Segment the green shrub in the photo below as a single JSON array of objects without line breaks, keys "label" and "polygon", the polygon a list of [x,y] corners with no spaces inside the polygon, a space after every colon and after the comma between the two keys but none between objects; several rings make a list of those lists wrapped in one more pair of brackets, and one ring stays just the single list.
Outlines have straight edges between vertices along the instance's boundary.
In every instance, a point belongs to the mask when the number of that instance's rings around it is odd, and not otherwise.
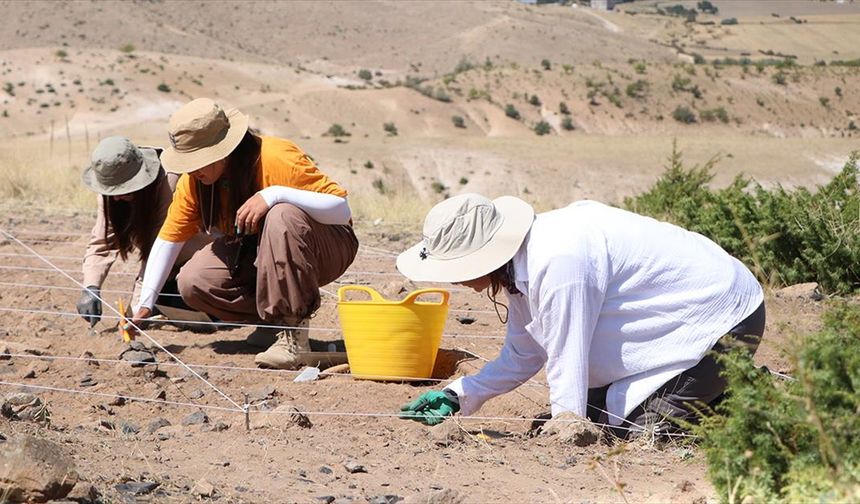
[{"label": "green shrub", "polygon": [[855,502],[860,490],[860,431],[860,389],[860,306],[837,303],[829,308],[824,318],[824,327],[820,332],[797,339],[788,346],[788,356],[794,362],[796,380],[776,380],[754,366],[750,358],[734,353],[722,358],[729,384],[727,397],[716,409],[718,414],[705,419],[696,430],[703,440],[702,445],[708,461],[710,478],[722,499],[729,502]]},{"label": "green shrub", "polygon": [[704,121],[709,122],[713,122],[718,120],[723,123],[729,123],[729,117],[727,112],[724,107],[718,107],[713,109],[704,110],[700,112],[700,118]]},{"label": "green shrub", "polygon": [[372,80],[373,76],[371,71],[367,69],[362,69],[358,71],[358,77],[366,81],[368,81]]},{"label": "green shrub", "polygon": [[848,125],[847,128],[850,131],[855,131],[859,129],[854,120],[850,120]]},{"label": "green shrub", "polygon": [[638,62],[634,64],[634,69],[636,73],[641,75],[646,73],[647,66],[645,62]]},{"label": "green shrub", "polygon": [[465,185],[469,182],[468,178],[464,177],[461,177],[459,180],[459,184],[461,185]]},{"label": "green shrub", "polygon": [[65,59],[68,55],[67,51],[60,49],[55,52],[55,56],[60,59]]},{"label": "green shrub", "polygon": [[323,135],[324,136],[329,136],[337,138],[351,136],[351,133],[350,133],[338,123],[333,123]]},{"label": "green shrub", "polygon": [[[162,83],[157,86],[158,91],[167,93],[171,92],[171,88],[165,83]],[[113,84],[111,80],[111,85]],[[107,81],[104,82],[107,83]]]},{"label": "green shrub", "polygon": [[131,53],[135,50],[135,46],[132,44],[128,43],[120,47],[120,51],[126,53]]},{"label": "green shrub", "polygon": [[392,122],[387,122],[383,124],[383,128],[386,133],[390,136],[396,136],[398,135],[398,131],[396,125]]},{"label": "green shrub", "polygon": [[779,85],[786,86],[787,84],[787,75],[781,70],[774,74],[772,78],[773,82]]},{"label": "green shrub", "polygon": [[384,194],[387,192],[387,188],[385,185],[384,181],[380,178],[375,178],[372,183],[372,187],[376,189],[380,194]]},{"label": "green shrub", "polygon": [[843,96],[843,91],[841,87],[840,86],[836,86],[834,89],[834,94],[841,99]]},{"label": "green shrub", "polygon": [[518,120],[522,117],[521,116],[517,109],[515,108],[513,104],[507,104],[505,108],[505,115],[510,118],[517,120]]},{"label": "green shrub", "polygon": [[739,23],[738,22],[737,18],[733,17],[729,18],[726,18],[721,20],[721,25],[736,25]]},{"label": "green shrub", "polygon": [[529,99],[529,103],[534,106],[540,106],[542,103],[538,96],[536,95],[532,95]]},{"label": "green shrub", "polygon": [[857,154],[852,156],[838,175],[814,192],[804,188],[789,191],[780,186],[768,190],[750,179],[739,176],[725,189],[713,190],[707,186],[713,177],[711,170],[718,161],[716,157],[701,167],[684,168],[680,153],[674,146],[666,171],[646,193],[624,200],[625,208],[671,222],[709,237],[729,253],[749,266],[761,281],[776,286],[816,281],[826,293],[848,293],[860,288],[860,192],[858,188]]},{"label": "green shrub", "polygon": [[6,82],[3,87],[4,91],[9,95],[11,96],[15,96],[15,92],[14,91],[15,87],[13,83],[11,82]]},{"label": "green shrub", "polygon": [[719,9],[708,0],[702,0],[697,3],[697,7],[701,12],[710,14],[715,15],[719,12]]},{"label": "green shrub", "polygon": [[633,98],[644,98],[648,92],[649,86],[648,82],[641,80],[637,80],[626,87],[626,96]]},{"label": "green shrub", "polygon": [[437,100],[443,102],[447,103],[452,101],[451,97],[448,94],[444,88],[438,87],[432,97]]},{"label": "green shrub", "polygon": [[570,111],[566,102],[560,102],[559,106],[559,110],[560,114],[565,115],[570,115]]},{"label": "green shrub", "polygon": [[830,103],[830,99],[827,97],[820,97],[819,100],[820,103],[823,107],[828,108],[829,108]]},{"label": "green shrub", "polygon": [[564,130],[571,131],[575,129],[575,127],[571,118],[569,117],[564,117],[561,122],[561,126]]},{"label": "green shrub", "polygon": [[551,70],[551,63],[548,59],[544,59],[541,61],[541,65],[544,70],[547,71]]},{"label": "green shrub", "polygon": [[363,164],[364,168],[368,169],[372,169],[374,168],[374,164],[372,161],[368,160]]},{"label": "green shrub", "polygon": [[548,134],[552,131],[550,124],[545,121],[540,121],[534,126],[534,131],[537,135],[542,136]]},{"label": "green shrub", "polygon": [[460,128],[466,128],[465,121],[463,117],[458,115],[454,115],[453,117],[452,115],[452,121],[455,127]]},{"label": "green shrub", "polygon": [[434,180],[431,184],[431,188],[434,192],[435,193],[439,194],[445,191],[447,188],[444,184],[437,180]]},{"label": "green shrub", "polygon": [[691,124],[696,122],[696,116],[694,112],[688,107],[684,106],[679,106],[672,112],[672,117],[677,121],[686,124]]}]

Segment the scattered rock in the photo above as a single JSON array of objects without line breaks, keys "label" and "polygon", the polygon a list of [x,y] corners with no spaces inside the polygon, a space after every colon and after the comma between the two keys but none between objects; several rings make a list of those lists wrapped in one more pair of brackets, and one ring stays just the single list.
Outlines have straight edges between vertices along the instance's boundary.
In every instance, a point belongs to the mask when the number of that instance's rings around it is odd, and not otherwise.
[{"label": "scattered rock", "polygon": [[79,480],[72,458],[65,454],[58,444],[31,436],[22,436],[0,443],[0,487],[4,502],[43,502],[54,499],[62,499],[67,496]]},{"label": "scattered rock", "polygon": [[30,379],[35,378],[37,374],[35,370],[29,369],[31,370],[25,370],[25,372],[22,377],[25,379]]},{"label": "scattered rock", "polygon": [[675,489],[676,488],[682,492],[688,492],[692,490],[695,486],[691,481],[687,480],[683,480],[675,485]]},{"label": "scattered rock", "polygon": [[428,434],[437,446],[449,446],[461,443],[464,441],[464,434],[458,423],[451,421],[446,421],[434,426],[428,430]]},{"label": "scattered rock", "polygon": [[417,289],[416,284],[409,280],[393,280],[383,285],[379,292],[388,299],[401,299],[407,293]]},{"label": "scattered rock", "polygon": [[345,469],[351,474],[362,473],[366,473],[367,471],[364,465],[362,465],[355,461],[350,459],[343,464]]},{"label": "scattered rock", "polygon": [[122,421],[121,426],[120,424],[120,429],[123,434],[130,435],[136,434],[140,432],[140,427],[133,423],[129,421]]},{"label": "scattered rock", "polygon": [[118,395],[108,403],[108,405],[113,406],[122,406],[126,404],[126,397],[121,395]]},{"label": "scattered rock", "polygon": [[123,494],[134,495],[145,495],[150,493],[157,488],[160,484],[156,482],[149,482],[145,481],[139,482],[133,481],[129,481],[113,486],[117,491]]},{"label": "scattered rock", "polygon": [[221,432],[228,429],[229,425],[221,421],[219,421],[213,424],[208,423],[204,424],[201,428],[201,432]]},{"label": "scattered rock", "polygon": [[170,426],[172,424],[166,419],[162,418],[158,418],[150,423],[147,427],[146,432],[151,434],[155,432],[164,427]]},{"label": "scattered rock", "polygon": [[145,397],[155,400],[165,400],[166,396],[165,390],[159,385],[156,383],[150,382],[143,385],[143,389],[145,393]]},{"label": "scattered rock", "polygon": [[215,489],[214,485],[209,482],[205,479],[198,482],[195,486],[195,494],[202,497],[212,497],[215,493]]},{"label": "scattered rock", "polygon": [[86,366],[99,367],[99,363],[95,358],[94,354],[89,351],[85,351],[78,357],[81,359],[86,359]]},{"label": "scattered rock", "polygon": [[28,421],[40,423],[50,423],[50,412],[46,404],[37,396],[30,393],[20,392],[10,394],[5,397],[4,401],[0,407],[0,415],[10,419],[11,420]]},{"label": "scattered rock", "polygon": [[190,393],[188,397],[193,400],[201,399],[204,395],[204,391],[200,389],[196,389]]},{"label": "scattered rock", "polygon": [[81,378],[79,382],[79,386],[84,387],[91,387],[97,384],[98,382],[93,378],[91,374],[86,374],[81,377]]},{"label": "scattered rock", "polygon": [[99,429],[108,430],[115,430],[116,426],[114,422],[110,420],[104,419],[100,419],[97,425],[98,430]]},{"label": "scattered rock", "polygon": [[410,496],[405,499],[404,504],[461,504],[465,499],[458,491],[447,488],[448,489],[433,490]]},{"label": "scattered rock", "polygon": [[46,372],[50,369],[50,363],[43,361],[36,361],[29,364],[27,368],[23,371],[22,377],[26,379],[30,379],[35,378],[39,375]]},{"label": "scattered rock", "polygon": [[373,498],[368,502],[371,504],[395,504],[403,500],[403,498],[399,496],[395,495],[380,495],[382,496],[377,496]]},{"label": "scattered rock", "polygon": [[591,422],[570,412],[563,412],[538,427],[540,436],[555,436],[558,441],[562,443],[568,443],[582,447],[588,446],[598,442],[601,436],[601,429]]},{"label": "scattered rock", "polygon": [[68,499],[79,504],[94,504],[99,502],[103,502],[102,497],[97,488],[88,482],[84,481],[78,481],[78,482],[66,497]]},{"label": "scattered rock", "polygon": [[182,421],[182,425],[186,426],[193,425],[208,423],[209,419],[205,412],[199,410],[192,413],[185,417]]},{"label": "scattered rock", "polygon": [[820,292],[818,283],[814,282],[796,284],[779,289],[774,292],[775,297],[787,298],[804,299],[815,301],[820,301],[824,298],[821,292]]},{"label": "scattered rock", "polygon": [[165,441],[171,438],[171,434],[162,432],[161,432],[156,435],[157,439],[161,441]]},{"label": "scattered rock", "polygon": [[0,340],[0,354],[29,354],[41,356],[48,353],[47,349],[50,345],[39,346],[35,340],[39,342],[43,342],[45,341],[37,338],[32,338],[26,343],[21,343],[4,340]]},{"label": "scattered rock", "polygon": [[473,317],[467,316],[457,316],[456,319],[460,324],[465,325],[470,325],[476,321],[477,320]]},{"label": "scattered rock", "polygon": [[154,352],[139,341],[131,341],[125,349],[120,353],[118,358],[122,360],[130,363],[132,367],[142,367],[149,363],[156,363],[157,361]]},{"label": "scattered rock", "polygon": [[326,495],[324,496],[320,496],[316,497],[316,500],[325,504],[330,504],[335,501],[335,497],[331,495]]},{"label": "scattered rock", "polygon": [[249,402],[258,402],[267,400],[275,396],[277,392],[274,386],[270,385],[266,385],[249,392]]},{"label": "scattered rock", "polygon": [[299,409],[292,405],[282,405],[275,409],[272,416],[275,418],[286,418],[286,426],[297,426],[301,428],[311,428],[313,425],[309,418],[305,414],[301,413]]},{"label": "scattered rock", "polygon": [[331,474],[333,473],[333,469],[330,467],[326,465],[324,465],[319,468],[319,472],[323,474]]}]

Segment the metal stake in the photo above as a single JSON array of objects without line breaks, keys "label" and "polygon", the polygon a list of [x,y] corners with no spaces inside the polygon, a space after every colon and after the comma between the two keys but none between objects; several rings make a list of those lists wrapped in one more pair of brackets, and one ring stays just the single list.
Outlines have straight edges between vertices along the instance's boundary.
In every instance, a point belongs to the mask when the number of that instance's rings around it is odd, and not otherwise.
[{"label": "metal stake", "polygon": [[250,425],[249,414],[250,410],[249,397],[248,393],[243,393],[244,397],[244,403],[243,407],[245,418],[245,425],[246,431],[250,432]]}]

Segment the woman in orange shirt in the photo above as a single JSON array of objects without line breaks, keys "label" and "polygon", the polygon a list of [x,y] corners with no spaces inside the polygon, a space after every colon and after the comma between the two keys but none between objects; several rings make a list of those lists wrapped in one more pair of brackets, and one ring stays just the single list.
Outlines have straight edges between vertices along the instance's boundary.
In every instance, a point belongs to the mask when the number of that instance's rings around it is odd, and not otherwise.
[{"label": "woman in orange shirt", "polygon": [[248,131],[248,117],[236,110],[224,110],[211,99],[199,98],[185,105],[172,116],[169,123],[170,146],[162,153],[162,164],[169,172],[182,173],[165,221],[150,253],[134,321],[139,322],[151,315],[154,301],[183,244],[200,229],[218,238],[194,255],[181,269],[176,279],[182,299],[190,306],[226,321],[261,322],[289,327],[274,334],[255,330],[248,343],[270,347],[255,357],[258,366],[287,369],[318,363],[310,350],[306,321],[320,306],[319,287],[337,279],[352,263],[358,247],[345,190],[320,171],[303,151],[288,140],[258,136]]}]

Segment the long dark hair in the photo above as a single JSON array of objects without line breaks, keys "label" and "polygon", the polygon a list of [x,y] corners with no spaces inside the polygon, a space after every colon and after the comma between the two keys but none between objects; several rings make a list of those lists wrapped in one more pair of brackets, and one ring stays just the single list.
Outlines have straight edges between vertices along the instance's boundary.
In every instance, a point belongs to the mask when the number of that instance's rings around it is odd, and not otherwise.
[{"label": "long dark hair", "polygon": [[513,258],[505,264],[489,274],[491,284],[490,285],[488,294],[491,294],[494,299],[502,289],[503,287],[511,294],[518,294],[519,292],[515,285],[515,275],[513,263]]},{"label": "long dark hair", "polygon": [[[226,168],[220,179],[205,190],[201,181],[197,181],[197,190],[199,197],[201,214],[204,228],[220,222],[219,217],[228,222],[232,221],[238,209],[258,190],[256,176],[256,172],[254,168],[260,157],[261,139],[249,130],[237,146],[228,156]],[[227,188],[229,203],[227,215],[221,215],[221,209],[220,192],[215,187],[219,184]],[[232,226],[222,231],[226,234],[232,234],[233,230]],[[210,209],[215,214],[210,216]]]},{"label": "long dark hair", "polygon": [[117,200],[108,196],[102,196],[104,217],[106,223],[104,240],[109,248],[118,250],[120,257],[125,261],[134,248],[138,249],[140,259],[147,259],[155,238],[152,232],[154,225],[158,186],[166,176],[162,168],[155,179],[147,186],[131,194],[132,200],[128,201]]}]

